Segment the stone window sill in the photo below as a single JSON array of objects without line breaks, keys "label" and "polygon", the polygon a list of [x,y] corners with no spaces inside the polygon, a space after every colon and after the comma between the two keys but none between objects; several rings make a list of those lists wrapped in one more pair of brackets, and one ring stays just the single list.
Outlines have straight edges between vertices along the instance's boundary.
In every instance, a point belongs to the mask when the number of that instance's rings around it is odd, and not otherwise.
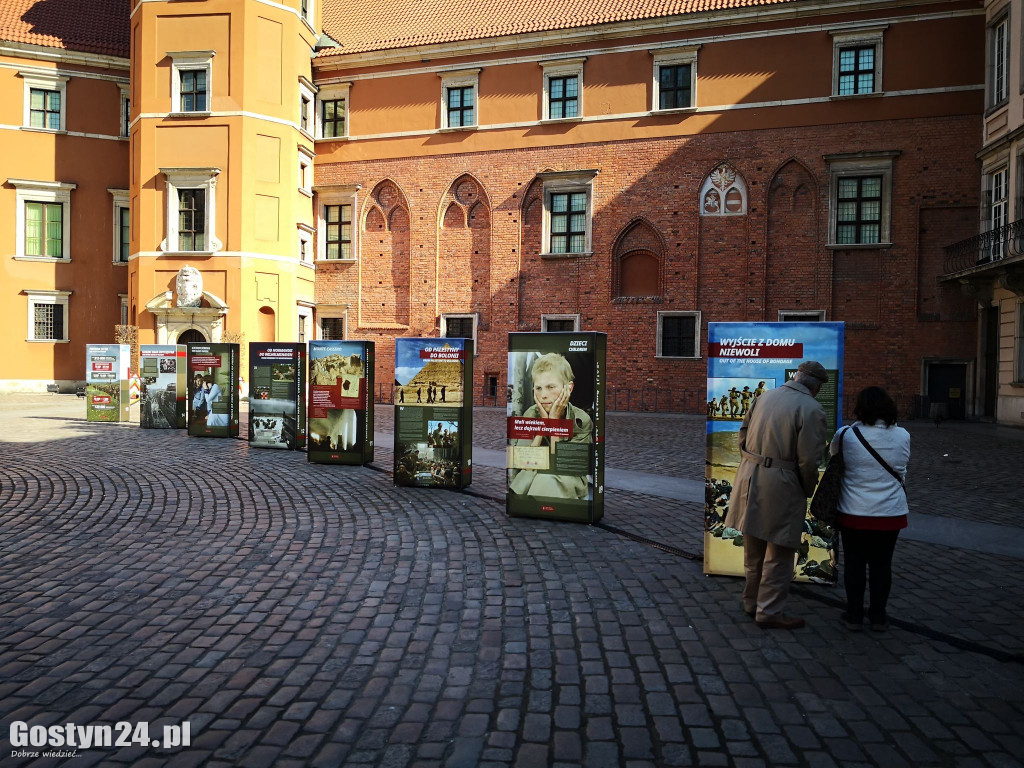
[{"label": "stone window sill", "polygon": [[587,251],[585,252],[559,253],[547,252],[540,254],[540,258],[553,260],[558,259],[568,259],[594,256],[594,251]]},{"label": "stone window sill", "polygon": [[70,257],[56,258],[42,256],[22,255],[14,255],[14,260],[31,262],[60,264],[65,263],[70,263],[71,261]]},{"label": "stone window sill", "polygon": [[666,109],[654,109],[649,112],[649,116],[667,116],[692,114],[697,112],[697,108],[694,106],[688,107]]},{"label": "stone window sill", "polygon": [[884,91],[872,91],[872,92],[849,94],[833,94],[829,97],[831,101],[835,101],[856,100],[868,98],[879,97],[884,95]]},{"label": "stone window sill", "polygon": [[856,250],[889,249],[893,247],[893,243],[888,242],[884,243],[849,244],[842,244],[830,243],[825,247],[830,250]]},{"label": "stone window sill", "polygon": [[26,339],[26,343],[37,343],[44,344],[42,343],[55,344],[65,344],[69,343],[70,339]]},{"label": "stone window sill", "polygon": [[340,258],[336,259],[322,258],[317,258],[315,262],[317,265],[324,264],[353,264],[357,262],[357,258]]}]

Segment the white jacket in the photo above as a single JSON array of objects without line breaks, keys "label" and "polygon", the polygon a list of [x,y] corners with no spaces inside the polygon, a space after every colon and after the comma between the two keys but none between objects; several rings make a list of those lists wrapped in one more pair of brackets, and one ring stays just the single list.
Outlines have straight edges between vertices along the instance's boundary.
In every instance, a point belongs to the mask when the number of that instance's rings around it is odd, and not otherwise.
[{"label": "white jacket", "polygon": [[830,445],[830,454],[838,453],[840,434],[845,432],[842,442],[845,468],[838,507],[841,512],[849,515],[871,517],[886,517],[904,515],[908,513],[906,494],[894,477],[877,461],[855,435],[851,426],[857,426],[864,438],[887,463],[905,480],[910,454],[910,435],[904,428],[894,425],[887,427],[880,421],[876,426],[867,426],[858,421],[837,431]]}]

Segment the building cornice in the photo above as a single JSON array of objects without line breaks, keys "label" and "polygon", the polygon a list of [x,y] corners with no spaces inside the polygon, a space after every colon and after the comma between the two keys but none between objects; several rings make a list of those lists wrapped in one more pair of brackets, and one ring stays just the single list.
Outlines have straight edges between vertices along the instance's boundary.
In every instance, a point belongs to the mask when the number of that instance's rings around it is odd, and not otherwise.
[{"label": "building cornice", "polygon": [[119,69],[128,70],[130,66],[130,59],[106,55],[89,53],[38,45],[8,41],[1,41],[0,46],[0,56],[5,56],[88,66],[110,69]]}]

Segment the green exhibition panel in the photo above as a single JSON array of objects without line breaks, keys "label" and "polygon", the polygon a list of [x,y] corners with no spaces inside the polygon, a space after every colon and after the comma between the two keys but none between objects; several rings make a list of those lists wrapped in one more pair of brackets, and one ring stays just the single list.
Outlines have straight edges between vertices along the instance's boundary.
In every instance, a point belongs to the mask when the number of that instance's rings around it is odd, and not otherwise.
[{"label": "green exhibition panel", "polygon": [[561,333],[509,333],[507,429],[507,511],[510,516],[544,518],[591,523],[601,520],[604,504],[604,463],[606,334],[591,332],[565,332]]},{"label": "green exhibition panel", "polygon": [[308,447],[306,456],[309,462],[331,464],[362,465],[373,461],[374,438],[374,342],[335,340],[309,341]]},{"label": "green exhibition panel", "polygon": [[86,349],[86,391],[87,421],[106,422],[127,422],[130,417],[129,376],[130,356],[130,349],[129,345],[109,344],[87,344]]},{"label": "green exhibition panel", "polygon": [[300,449],[306,445],[305,383],[306,349],[304,344],[254,342],[249,345],[250,374],[249,407],[249,442],[252,447],[292,450]]},{"label": "green exhibition panel", "polygon": [[461,338],[396,338],[395,362],[394,483],[400,486],[435,487],[461,489],[471,484],[472,476],[473,340]]},{"label": "green exhibition panel", "polygon": [[187,348],[188,406],[188,435],[193,436],[216,437],[234,437],[239,435],[239,378],[240,356],[239,345],[235,343],[188,343]]},{"label": "green exhibition panel", "polygon": [[184,428],[186,424],[186,391],[187,387],[186,364],[186,347],[182,345],[140,345],[140,424],[141,428],[164,429]]}]

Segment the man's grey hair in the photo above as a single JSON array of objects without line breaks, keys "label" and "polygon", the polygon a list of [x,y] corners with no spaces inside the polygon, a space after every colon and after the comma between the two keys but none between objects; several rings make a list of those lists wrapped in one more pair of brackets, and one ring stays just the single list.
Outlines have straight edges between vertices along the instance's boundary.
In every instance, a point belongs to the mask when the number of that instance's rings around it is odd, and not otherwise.
[{"label": "man's grey hair", "polygon": [[823,383],[821,380],[809,374],[798,371],[794,377],[794,381],[808,388],[813,393],[817,393],[820,389]]}]

